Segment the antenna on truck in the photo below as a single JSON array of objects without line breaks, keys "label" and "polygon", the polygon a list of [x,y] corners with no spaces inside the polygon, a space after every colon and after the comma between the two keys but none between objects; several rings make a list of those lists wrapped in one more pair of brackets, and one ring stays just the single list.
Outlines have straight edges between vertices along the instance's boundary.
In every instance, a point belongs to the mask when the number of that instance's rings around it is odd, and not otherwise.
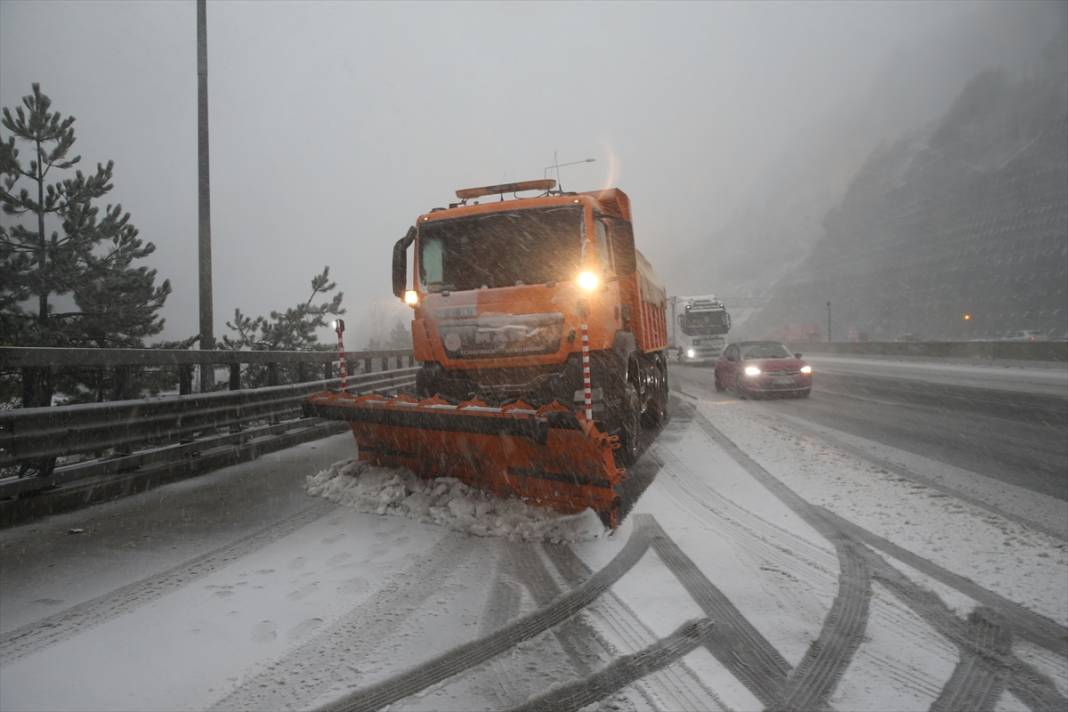
[{"label": "antenna on truck", "polygon": [[549,170],[555,170],[557,178],[556,179],[556,184],[559,192],[563,192],[562,185],[560,179],[560,173],[559,169],[562,167],[596,162],[596,158],[587,158],[582,160],[563,163],[564,164],[559,163],[557,159],[557,152],[554,150],[554,164],[547,166],[543,169],[543,178],[547,178]]}]

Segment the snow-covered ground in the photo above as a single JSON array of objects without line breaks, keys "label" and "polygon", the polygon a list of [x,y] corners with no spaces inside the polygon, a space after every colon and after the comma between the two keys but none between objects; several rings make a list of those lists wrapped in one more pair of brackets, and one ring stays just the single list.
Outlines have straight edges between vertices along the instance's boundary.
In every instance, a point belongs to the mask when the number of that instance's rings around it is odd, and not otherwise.
[{"label": "snow-covered ground", "polygon": [[572,515],[563,515],[548,509],[529,505],[518,499],[504,499],[472,489],[456,479],[444,478],[424,482],[405,469],[374,468],[354,459],[340,462],[308,478],[308,492],[362,512],[384,515],[397,515],[441,525],[454,530],[478,536],[499,537],[520,541],[573,542],[598,538],[605,533],[598,515],[591,509]]},{"label": "snow-covered ground", "polygon": [[[262,494],[246,489],[250,509],[282,492],[294,499],[285,516],[265,513],[193,550],[158,530],[153,556],[140,555],[138,574],[104,523],[85,525],[91,510],[0,533],[2,574],[27,577],[0,602],[0,710],[309,709],[368,688],[396,691],[389,710],[506,709],[604,671],[609,682],[623,674],[607,666],[670,637],[687,621],[710,619],[713,633],[700,646],[614,690],[599,709],[754,710],[776,705],[861,710],[926,710],[955,698],[1000,710],[1057,707],[1068,693],[1068,658],[1055,641],[1068,624],[1068,549],[1057,527],[1065,502],[975,479],[966,490],[967,470],[939,474],[937,463],[784,417],[772,417],[759,405],[704,391],[673,401],[673,418],[648,449],[638,470],[657,474],[619,530],[606,534],[593,512],[563,516],[475,492],[452,480],[424,483],[405,471],[373,468],[353,461],[352,440],[330,439],[333,460],[312,462],[306,449],[281,454],[272,466],[289,475]],[[235,474],[221,473],[211,482],[193,480],[159,490],[155,500],[195,516]],[[55,558],[59,571],[28,553],[34,536],[81,542],[97,564],[80,566],[74,556]],[[547,629],[536,623],[561,597],[611,573],[603,591]],[[1002,652],[961,640],[986,621],[1010,641]],[[883,467],[887,458],[925,474],[929,486]],[[103,505],[109,522],[133,514],[133,503]],[[493,635],[515,638],[501,654],[483,655]],[[38,599],[58,600],[63,585],[88,592],[51,607]],[[459,654],[456,645],[484,640]],[[87,534],[64,535],[82,524]]]}]

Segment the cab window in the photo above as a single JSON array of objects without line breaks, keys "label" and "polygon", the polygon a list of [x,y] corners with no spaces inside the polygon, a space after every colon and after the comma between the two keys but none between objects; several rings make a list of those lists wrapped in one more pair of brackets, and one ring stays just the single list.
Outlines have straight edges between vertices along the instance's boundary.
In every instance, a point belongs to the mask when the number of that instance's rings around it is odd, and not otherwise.
[{"label": "cab window", "polygon": [[599,219],[595,221],[595,228],[596,248],[600,264],[603,271],[606,274],[614,273],[614,267],[612,263],[611,251],[609,249],[607,230],[603,220]]}]

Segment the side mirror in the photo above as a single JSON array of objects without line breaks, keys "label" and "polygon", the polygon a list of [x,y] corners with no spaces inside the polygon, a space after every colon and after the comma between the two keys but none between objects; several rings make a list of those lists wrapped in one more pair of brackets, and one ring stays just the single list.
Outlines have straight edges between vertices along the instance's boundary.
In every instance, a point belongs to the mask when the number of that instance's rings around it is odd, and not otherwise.
[{"label": "side mirror", "polygon": [[802,353],[798,352],[796,352],[795,351],[794,356],[797,359],[801,359],[802,357]]},{"label": "side mirror", "polygon": [[414,227],[410,227],[406,235],[395,243],[393,250],[392,267],[392,277],[393,293],[399,298],[403,299],[407,284],[407,248],[414,242],[416,231]]}]

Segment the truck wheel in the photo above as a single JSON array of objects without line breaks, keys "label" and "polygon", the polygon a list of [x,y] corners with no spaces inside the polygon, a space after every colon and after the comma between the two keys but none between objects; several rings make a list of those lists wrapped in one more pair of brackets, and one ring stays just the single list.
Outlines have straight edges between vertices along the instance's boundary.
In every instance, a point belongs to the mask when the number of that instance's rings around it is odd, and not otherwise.
[{"label": "truck wheel", "polygon": [[428,366],[423,366],[416,374],[415,384],[417,397],[426,398],[436,394],[437,386]]},{"label": "truck wheel", "polygon": [[663,370],[662,375],[661,407],[662,413],[661,425],[666,424],[670,419],[669,407],[670,393],[668,366],[665,360],[661,365]]},{"label": "truck wheel", "polygon": [[620,432],[620,447],[618,451],[620,463],[624,466],[632,465],[638,460],[641,429],[641,406],[637,388],[634,383],[627,382],[624,400],[624,410]]},{"label": "truck wheel", "polygon": [[653,430],[659,427],[668,419],[666,414],[667,408],[668,394],[667,373],[658,365],[654,367],[656,378],[653,396],[643,414],[643,426]]}]

